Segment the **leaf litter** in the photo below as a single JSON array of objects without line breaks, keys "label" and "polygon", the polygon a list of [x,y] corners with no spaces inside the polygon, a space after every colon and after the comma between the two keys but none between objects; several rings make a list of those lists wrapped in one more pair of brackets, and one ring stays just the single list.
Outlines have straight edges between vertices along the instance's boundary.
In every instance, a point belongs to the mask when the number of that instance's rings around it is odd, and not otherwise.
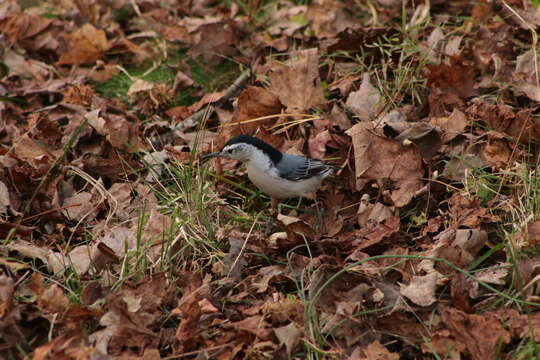
[{"label": "leaf litter", "polygon": [[[535,28],[540,21],[532,2],[434,2],[431,6],[395,0],[364,3],[348,1],[189,2],[120,0],[113,3],[69,1],[48,4],[10,1],[0,5],[0,165],[0,347],[7,358],[68,359],[124,358],[301,359],[519,359],[539,357],[536,343],[540,340],[539,259],[538,103],[540,97]],[[282,151],[322,159],[336,165],[336,174],[320,188],[318,199],[290,200],[281,206],[275,233],[264,236],[268,202],[246,179],[245,172],[234,160],[203,164],[198,155],[218,149],[232,136],[240,134],[255,135]],[[322,224],[313,214],[323,208]]]}]

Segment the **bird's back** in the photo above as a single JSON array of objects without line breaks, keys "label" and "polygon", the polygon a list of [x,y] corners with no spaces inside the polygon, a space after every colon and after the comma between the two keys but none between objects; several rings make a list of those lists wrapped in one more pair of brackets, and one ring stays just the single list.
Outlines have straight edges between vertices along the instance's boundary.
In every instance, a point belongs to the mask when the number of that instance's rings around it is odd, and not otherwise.
[{"label": "bird's back", "polygon": [[331,166],[319,160],[306,157],[288,154],[283,154],[283,158],[276,165],[277,168],[281,176],[289,180],[296,181],[304,180],[313,177],[320,177],[321,180],[330,175],[333,169]]}]

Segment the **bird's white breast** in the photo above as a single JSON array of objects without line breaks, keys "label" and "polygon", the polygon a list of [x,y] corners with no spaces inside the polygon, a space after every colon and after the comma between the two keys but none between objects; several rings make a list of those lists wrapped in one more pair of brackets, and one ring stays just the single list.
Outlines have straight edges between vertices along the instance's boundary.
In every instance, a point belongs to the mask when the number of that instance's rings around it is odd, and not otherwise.
[{"label": "bird's white breast", "polygon": [[317,191],[320,186],[323,179],[322,177],[318,176],[304,180],[297,181],[293,181],[281,178],[275,168],[271,168],[269,163],[258,161],[249,161],[247,164],[248,177],[261,191],[270,196],[277,199],[282,199],[294,197],[302,197],[309,196],[309,194]]}]

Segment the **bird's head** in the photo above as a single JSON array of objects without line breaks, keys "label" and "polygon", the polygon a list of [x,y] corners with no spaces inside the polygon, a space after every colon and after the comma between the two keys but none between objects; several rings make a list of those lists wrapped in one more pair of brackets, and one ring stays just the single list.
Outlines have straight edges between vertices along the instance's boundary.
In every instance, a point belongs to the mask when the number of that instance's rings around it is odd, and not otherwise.
[{"label": "bird's head", "polygon": [[248,135],[239,135],[229,140],[224,146],[221,151],[209,154],[202,157],[203,161],[210,158],[223,157],[230,158],[244,162],[255,161],[265,162],[269,160],[276,164],[281,160],[282,156],[281,152],[259,139]]},{"label": "bird's head", "polygon": [[229,158],[245,162],[249,160],[257,149],[252,145],[245,143],[235,143],[233,144],[228,144],[223,147],[221,151],[209,154],[202,157],[204,160],[212,158],[222,157]]}]

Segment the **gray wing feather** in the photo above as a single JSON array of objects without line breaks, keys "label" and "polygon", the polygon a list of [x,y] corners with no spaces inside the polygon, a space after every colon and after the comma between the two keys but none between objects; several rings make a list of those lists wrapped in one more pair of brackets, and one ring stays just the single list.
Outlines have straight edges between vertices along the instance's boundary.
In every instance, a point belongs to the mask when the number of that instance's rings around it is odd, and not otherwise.
[{"label": "gray wing feather", "polygon": [[294,181],[298,181],[310,178],[317,175],[326,176],[332,170],[331,166],[319,160],[295,155],[283,154],[283,158],[276,166],[279,172],[280,176],[286,179]]}]

